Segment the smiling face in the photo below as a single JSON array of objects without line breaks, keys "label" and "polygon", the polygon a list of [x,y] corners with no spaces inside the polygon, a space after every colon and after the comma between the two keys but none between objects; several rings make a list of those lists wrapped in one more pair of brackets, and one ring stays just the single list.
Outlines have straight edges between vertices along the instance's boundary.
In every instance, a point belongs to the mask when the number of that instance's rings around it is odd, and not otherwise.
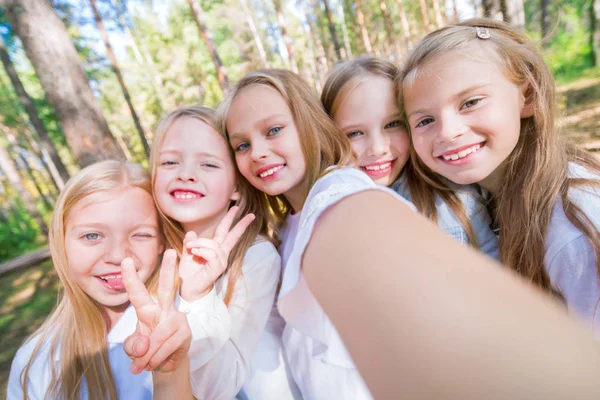
[{"label": "smiling face", "polygon": [[409,141],[408,134],[401,120],[394,93],[394,84],[389,78],[374,75],[370,75],[346,95],[336,112],[334,119],[344,134],[350,139],[353,152],[357,156],[360,169],[369,175],[374,182],[387,186],[391,185],[397,178],[408,159],[409,151]]},{"label": "smiling face", "polygon": [[194,231],[199,234],[210,234],[225,215],[232,200],[239,200],[239,195],[236,189],[235,167],[231,158],[227,142],[220,134],[202,120],[190,117],[182,117],[174,121],[166,134],[158,152],[154,186],[153,188],[158,206],[165,215],[180,223],[186,231]]},{"label": "smiling face", "polygon": [[71,277],[86,294],[105,307],[109,315],[123,311],[128,304],[128,296],[121,277],[121,262],[126,257],[131,257],[141,280],[145,282],[155,269],[158,257],[163,249],[159,234],[158,217],[152,196],[146,191],[140,188],[127,186],[107,191],[96,192],[80,200],[68,213],[65,225],[65,249]]},{"label": "smiling face", "polygon": [[414,82],[406,82],[403,89],[404,103],[412,134],[412,142],[418,156],[430,169],[458,184],[478,183],[494,193],[497,189],[503,172],[503,164],[515,148],[520,136],[521,119],[532,115],[532,107],[524,105],[523,89],[509,81],[493,60],[498,56],[475,44],[469,44],[462,54],[469,54],[468,58],[461,54],[444,54],[421,66]]},{"label": "smiling face", "polygon": [[234,99],[227,115],[226,123],[231,146],[234,150],[237,165],[242,175],[257,189],[271,196],[284,195],[296,211],[301,209],[307,191],[305,178],[307,169],[301,146],[299,135],[292,113],[285,100],[276,90],[264,85],[252,85],[241,90]]}]

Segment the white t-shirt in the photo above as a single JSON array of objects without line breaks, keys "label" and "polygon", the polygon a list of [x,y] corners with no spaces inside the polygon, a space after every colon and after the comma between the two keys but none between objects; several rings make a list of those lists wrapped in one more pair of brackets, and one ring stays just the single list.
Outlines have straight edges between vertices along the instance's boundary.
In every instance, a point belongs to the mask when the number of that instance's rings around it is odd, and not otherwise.
[{"label": "white t-shirt", "polygon": [[412,205],[388,188],[377,185],[364,173],[352,168],[341,168],[332,170],[314,184],[301,212],[289,216],[282,237],[281,251],[284,269],[278,303],[279,310],[286,323],[283,335],[284,350],[294,378],[305,400],[329,399],[360,400],[372,398],[344,345],[337,331],[309,289],[302,271],[301,260],[318,219],[328,208],[344,198],[365,190],[376,190],[386,192],[405,204]]}]

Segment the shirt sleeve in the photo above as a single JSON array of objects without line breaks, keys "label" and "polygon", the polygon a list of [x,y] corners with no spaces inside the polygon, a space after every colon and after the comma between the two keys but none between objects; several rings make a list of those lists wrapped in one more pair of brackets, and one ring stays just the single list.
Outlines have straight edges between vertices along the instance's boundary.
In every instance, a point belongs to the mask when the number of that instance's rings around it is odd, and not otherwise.
[{"label": "shirt sleeve", "polygon": [[[17,352],[12,362],[7,387],[7,400],[19,400],[23,399],[23,390],[21,384],[21,375],[30,359],[34,348],[36,344],[36,340],[30,340],[21,347]],[[44,363],[48,362],[44,348],[42,352],[30,370],[30,375],[27,383],[27,398],[30,400],[42,400],[47,388],[44,387],[46,380],[44,376],[35,376],[40,374],[40,370],[43,370]],[[41,386],[36,388],[34,384]]]},{"label": "shirt sleeve", "polygon": [[562,247],[549,264],[548,273],[551,283],[555,290],[559,291],[565,300],[569,311],[578,315],[593,331],[595,338],[600,340],[600,286],[595,253],[590,243],[584,235],[580,235]]},{"label": "shirt sleeve", "polygon": [[203,360],[207,358],[205,354],[197,352],[190,356],[191,364],[191,380],[193,392],[196,398],[216,400],[230,400],[236,396],[246,379],[250,365],[250,361],[256,350],[274,303],[281,270],[281,259],[274,246],[268,242],[260,242],[252,246],[247,252],[242,269],[243,274],[236,283],[232,300],[228,308],[230,323],[230,333],[219,350],[204,363],[196,362],[192,358],[199,358]]}]

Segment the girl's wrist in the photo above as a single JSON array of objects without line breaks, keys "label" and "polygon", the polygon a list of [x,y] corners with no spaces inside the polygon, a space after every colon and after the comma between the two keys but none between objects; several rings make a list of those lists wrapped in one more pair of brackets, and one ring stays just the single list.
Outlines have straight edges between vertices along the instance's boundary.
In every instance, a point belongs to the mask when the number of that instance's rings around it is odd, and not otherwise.
[{"label": "girl's wrist", "polygon": [[186,285],[182,282],[180,289],[180,295],[186,302],[190,303],[203,298],[210,293],[214,285],[210,285],[208,288],[203,291],[200,291],[196,288],[192,288],[192,284]]}]

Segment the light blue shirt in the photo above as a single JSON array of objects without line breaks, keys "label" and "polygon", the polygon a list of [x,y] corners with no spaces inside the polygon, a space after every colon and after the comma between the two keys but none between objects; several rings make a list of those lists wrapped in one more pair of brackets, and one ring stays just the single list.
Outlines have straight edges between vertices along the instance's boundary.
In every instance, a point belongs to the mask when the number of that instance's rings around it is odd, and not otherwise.
[{"label": "light blue shirt", "polygon": [[[554,207],[546,237],[545,268],[553,288],[563,296],[570,312],[580,316],[593,331],[596,339],[600,339],[600,284],[598,274],[596,254],[586,236],[570,222],[564,212],[562,202],[559,198]],[[600,230],[600,186],[573,186],[569,191],[569,198],[572,203],[578,206],[594,225],[596,229]],[[600,181],[600,176],[593,174],[580,165],[569,163],[569,177],[574,178],[581,178],[592,179]]]},{"label": "light blue shirt", "polygon": [[[477,188],[471,185],[459,185],[444,179],[445,184],[456,193],[464,207],[467,215],[470,220],[478,247],[482,252],[497,260],[499,259],[498,238],[491,228],[491,219],[486,205],[486,201]],[[459,219],[449,206],[440,196],[436,196],[435,203],[437,214],[437,222],[440,229],[453,237],[462,243],[469,244],[469,238]],[[412,201],[408,184],[406,177],[403,175],[392,185],[392,189],[408,201]]]}]

